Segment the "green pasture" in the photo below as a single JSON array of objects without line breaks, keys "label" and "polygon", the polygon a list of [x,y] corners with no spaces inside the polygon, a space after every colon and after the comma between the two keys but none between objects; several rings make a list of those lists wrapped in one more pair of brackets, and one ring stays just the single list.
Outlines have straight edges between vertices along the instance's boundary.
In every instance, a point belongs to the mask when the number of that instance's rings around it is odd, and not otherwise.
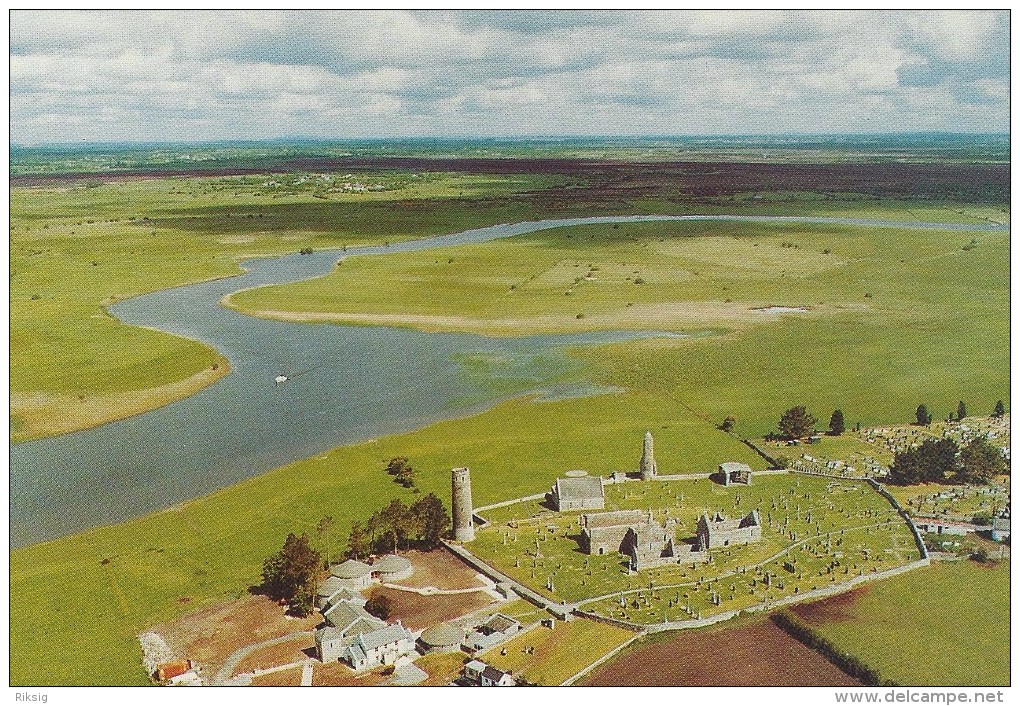
[{"label": "green pasture", "polygon": [[[675,400],[710,420],[736,416],[738,434],[754,437],[775,430],[779,414],[788,407],[806,403],[823,430],[834,407],[844,410],[848,427],[909,421],[921,400],[934,410],[951,410],[961,398],[977,409],[991,408],[1008,391],[1008,234],[806,225],[647,223],[565,228],[482,245],[384,257],[351,258],[328,277],[298,284],[247,291],[232,298],[232,304],[247,311],[280,310],[371,324],[372,317],[443,317],[405,320],[408,326],[496,333],[604,328],[710,330],[722,334],[689,341],[630,342],[577,355],[587,361],[594,382],[646,390]],[[811,307],[805,314],[768,315],[751,309],[771,305]]]},{"label": "green pasture", "polygon": [[681,563],[632,573],[620,554],[588,555],[579,550],[580,512],[558,513],[543,509],[533,500],[483,513],[491,524],[479,530],[470,551],[515,579],[554,600],[575,603],[606,596],[604,600],[584,604],[585,610],[642,624],[679,620],[747,607],[890,568],[920,557],[912,534],[887,501],[865,483],[799,475],[757,476],[752,487],[721,486],[709,480],[627,482],[606,487],[606,510],[629,509],[651,510],[659,523],[671,518],[677,522],[677,539],[694,538],[699,516],[719,512],[734,519],[757,509],[764,527],[760,543],[712,550],[708,563]]},{"label": "green pasture", "polygon": [[476,198],[504,198],[510,192],[548,185],[550,177],[500,178],[426,174],[415,180],[381,176],[391,191],[324,195],[298,187],[286,191],[260,186],[268,177],[138,179],[108,183],[91,182],[11,189],[10,306],[11,346],[12,436],[16,441],[80,428],[87,408],[98,423],[153,407],[192,392],[216,377],[215,373],[190,388],[144,397],[153,388],[174,384],[217,366],[221,375],[227,362],[207,345],[154,331],[124,326],[103,308],[117,301],[164,288],[239,273],[238,259],[246,256],[291,253],[305,247],[324,248],[402,240],[529,217],[519,204],[488,210],[470,206]]},{"label": "green pasture", "polygon": [[[449,503],[451,467],[471,466],[475,503],[481,505],[529,494],[550,486],[565,470],[581,467],[600,474],[637,467],[644,431],[655,432],[659,466],[683,472],[709,471],[725,459],[754,461],[750,451],[736,440],[668,402],[632,393],[550,402],[512,401],[473,417],[437,423],[418,431],[345,447],[283,467],[192,502],[122,524],[96,529],[11,552],[11,683],[20,684],[140,683],[144,680],[135,635],[147,627],[218,600],[236,597],[258,581],[263,559],[280,548],[287,533],[307,531],[321,548],[327,540],[316,536],[315,526],[324,515],[334,516],[333,544],[346,538],[351,521],[363,520],[395,496],[411,503],[417,495],[396,485],[384,470],[390,457],[405,456],[413,464],[420,493],[434,492]],[[55,640],[61,641],[62,660],[50,659]]]},{"label": "green pasture", "polygon": [[538,627],[516,637],[505,644],[506,655],[502,655],[502,650],[489,652],[484,658],[487,662],[500,669],[510,671],[532,683],[545,686],[558,686],[568,679],[612,650],[633,637],[633,632],[613,626],[582,619],[566,623],[557,623],[553,630],[543,627]]},{"label": "green pasture", "polygon": [[830,610],[800,615],[818,632],[843,650],[858,657],[877,669],[882,676],[903,685],[961,686],[1010,685],[1010,563],[1007,559],[995,565],[982,565],[969,561],[939,563],[873,584],[853,594],[853,601],[841,601]]}]

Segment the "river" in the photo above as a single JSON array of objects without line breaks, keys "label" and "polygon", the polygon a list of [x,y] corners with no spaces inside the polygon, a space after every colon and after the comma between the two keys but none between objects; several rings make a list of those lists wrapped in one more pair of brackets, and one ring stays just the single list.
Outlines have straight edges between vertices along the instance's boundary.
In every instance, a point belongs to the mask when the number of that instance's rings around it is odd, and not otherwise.
[{"label": "river", "polygon": [[[231,362],[232,373],[197,394],[144,414],[75,433],[10,446],[10,543],[12,548],[143,515],[211,492],[289,462],[345,444],[421,427],[435,420],[476,413],[511,395],[539,392],[555,397],[591,393],[588,383],[556,383],[572,366],[565,347],[678,334],[653,331],[619,331],[499,338],[462,334],[424,333],[406,329],[291,323],[253,318],[218,305],[222,297],[239,289],[298,281],[330,273],[339,256],[382,255],[488,241],[568,225],[645,221],[692,220],[814,223],[977,231],[1008,230],[1008,226],[948,224],[833,218],[717,216],[634,216],[566,219],[500,225],[410,242],[245,261],[246,273],[234,277],[159,291],[112,305],[110,312],[126,323],[154,328],[200,340],[216,348]],[[488,381],[469,374],[465,360],[496,361]],[[292,377],[279,386],[273,379],[281,373]]]}]

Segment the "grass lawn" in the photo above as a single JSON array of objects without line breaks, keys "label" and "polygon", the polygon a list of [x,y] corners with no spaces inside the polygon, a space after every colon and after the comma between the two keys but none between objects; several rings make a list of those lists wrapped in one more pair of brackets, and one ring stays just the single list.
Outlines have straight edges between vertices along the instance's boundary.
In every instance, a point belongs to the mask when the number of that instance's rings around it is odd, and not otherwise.
[{"label": "grass lawn", "polygon": [[[619,628],[582,619],[566,623],[557,622],[553,630],[539,626],[505,643],[506,656],[501,656],[501,649],[496,649],[486,654],[483,659],[494,666],[539,685],[552,686],[558,685],[632,637],[635,633]],[[525,653],[525,648],[534,648],[531,654]]]},{"label": "grass lawn", "polygon": [[[583,604],[586,610],[636,623],[657,623],[740,609],[890,568],[920,557],[911,533],[886,500],[865,483],[804,476],[759,476],[751,488],[723,487],[708,480],[634,482],[606,487],[606,509],[651,509],[660,523],[668,517],[677,521],[677,539],[695,536],[698,516],[716,512],[737,518],[757,509],[764,525],[761,542],[711,551],[710,563],[682,563],[630,573],[620,554],[588,555],[581,552],[577,543],[580,513],[545,512],[533,501],[501,508],[486,514],[492,524],[478,531],[470,550],[520,582],[553,599],[573,603],[607,596],[604,600]],[[793,572],[784,565],[791,561]]]},{"label": "grass lawn", "polygon": [[872,584],[864,590],[853,592],[852,601],[841,597],[836,605],[827,601],[793,609],[820,633],[838,646],[879,670],[883,676],[903,685],[974,686],[1010,684],[1010,562],[1006,560],[993,567],[969,561],[940,563]]}]

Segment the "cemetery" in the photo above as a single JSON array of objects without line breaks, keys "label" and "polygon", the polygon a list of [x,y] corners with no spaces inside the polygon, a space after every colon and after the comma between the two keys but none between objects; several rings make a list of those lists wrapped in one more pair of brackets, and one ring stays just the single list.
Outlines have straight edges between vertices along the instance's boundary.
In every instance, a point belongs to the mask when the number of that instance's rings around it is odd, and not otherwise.
[{"label": "cemetery", "polygon": [[605,485],[605,511],[638,510],[674,531],[677,545],[697,536],[699,520],[705,515],[741,518],[755,513],[760,519],[760,539],[745,544],[707,548],[706,557],[659,563],[637,571],[631,558],[616,551],[588,554],[583,544],[582,512],[556,512],[538,500],[526,500],[482,513],[487,524],[478,528],[469,548],[474,555],[549,600],[594,617],[638,626],[699,620],[729,612],[771,605],[905,566],[923,557],[910,527],[890,501],[865,481],[790,473],[758,476],[752,486],[722,485],[709,479],[628,481]]}]

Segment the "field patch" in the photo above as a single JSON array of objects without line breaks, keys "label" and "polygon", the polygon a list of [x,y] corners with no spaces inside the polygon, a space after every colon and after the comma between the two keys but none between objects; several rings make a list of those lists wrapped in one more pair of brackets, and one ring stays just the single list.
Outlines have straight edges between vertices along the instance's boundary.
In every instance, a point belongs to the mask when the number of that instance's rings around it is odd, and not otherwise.
[{"label": "field patch", "polygon": [[860,682],[847,675],[815,652],[795,640],[766,619],[747,625],[717,629],[684,631],[666,638],[658,636],[654,641],[636,643],[621,656],[597,668],[580,682],[586,686],[859,686]]},{"label": "field patch", "polygon": [[994,565],[981,565],[969,560],[940,563],[872,584],[867,589],[817,603],[792,606],[791,611],[840,649],[856,657],[878,671],[881,677],[902,685],[963,686],[1010,685],[1010,562],[1002,561]]}]

